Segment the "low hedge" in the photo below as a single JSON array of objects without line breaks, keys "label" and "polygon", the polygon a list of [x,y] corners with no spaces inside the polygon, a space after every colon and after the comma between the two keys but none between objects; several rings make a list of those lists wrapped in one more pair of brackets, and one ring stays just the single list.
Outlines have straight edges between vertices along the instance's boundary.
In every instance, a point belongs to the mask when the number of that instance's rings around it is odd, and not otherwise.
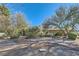
[{"label": "low hedge", "polygon": [[72,32],[68,33],[68,38],[72,40],[75,40],[77,36],[77,33],[75,32]]}]

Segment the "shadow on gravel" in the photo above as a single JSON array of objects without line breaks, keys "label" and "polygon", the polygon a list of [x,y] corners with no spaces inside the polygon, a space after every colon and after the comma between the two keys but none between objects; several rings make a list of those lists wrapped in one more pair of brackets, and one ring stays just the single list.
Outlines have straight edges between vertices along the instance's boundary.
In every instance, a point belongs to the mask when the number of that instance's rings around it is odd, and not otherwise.
[{"label": "shadow on gravel", "polygon": [[[47,50],[45,51],[41,51],[39,50],[43,48],[36,49],[38,48],[32,48],[30,47],[17,49],[13,49],[6,51],[0,52],[0,55],[7,56],[72,56],[72,53],[75,53],[74,55],[79,55],[79,53],[75,54],[77,53],[76,52],[79,52],[79,48],[71,48],[67,46],[62,45],[60,44],[55,43],[51,44],[48,48],[44,48]],[[65,53],[64,54],[64,52],[65,52]],[[73,51],[74,51],[74,52],[73,52]]]}]

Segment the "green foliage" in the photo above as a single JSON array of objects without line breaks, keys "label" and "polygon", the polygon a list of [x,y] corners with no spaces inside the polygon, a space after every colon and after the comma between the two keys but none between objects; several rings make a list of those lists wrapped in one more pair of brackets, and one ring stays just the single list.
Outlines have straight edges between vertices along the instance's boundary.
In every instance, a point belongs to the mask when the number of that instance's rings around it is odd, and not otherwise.
[{"label": "green foliage", "polygon": [[27,23],[25,21],[24,15],[22,13],[18,13],[14,15],[9,13],[11,12],[10,11],[8,7],[7,8],[5,4],[1,4],[0,7],[0,32],[6,33],[8,37],[9,36],[12,38],[16,38],[20,36],[21,35],[22,36],[26,35],[26,34],[28,27]]},{"label": "green foliage", "polygon": [[9,16],[10,15],[10,11],[9,10],[5,5],[6,4],[1,4],[0,7],[1,14],[6,15],[4,16]]},{"label": "green foliage", "polygon": [[[74,28],[75,30],[75,25],[78,24],[79,24],[79,6],[71,6],[66,8],[64,7],[60,7],[56,10],[55,14],[51,16],[51,17],[44,21],[46,22],[43,23],[43,27],[44,26],[49,28],[50,25],[54,26],[60,29],[61,30],[65,29],[64,30],[66,31],[63,33],[67,35],[68,33],[69,32],[73,30]],[[70,28],[71,28],[71,29],[70,30]]]},{"label": "green foliage", "polygon": [[35,26],[30,28],[29,28],[28,32],[25,33],[27,33],[27,37],[30,38],[34,38],[38,37],[40,30],[37,26]]},{"label": "green foliage", "polygon": [[62,32],[58,32],[53,35],[55,36],[62,36],[64,34]]},{"label": "green foliage", "polygon": [[47,33],[48,35],[48,31],[45,29],[43,30],[44,34],[43,36],[48,36]]},{"label": "green foliage", "polygon": [[45,34],[42,36],[47,37],[52,37],[52,33],[51,33],[47,31],[43,33]]},{"label": "green foliage", "polygon": [[0,30],[1,32],[5,32],[7,34],[8,32],[9,34],[11,29],[9,27],[11,26],[9,18],[10,14],[10,12],[8,8],[9,7],[7,7],[3,4],[1,4],[0,7]]},{"label": "green foliage", "polygon": [[20,34],[19,35],[19,31],[20,30],[16,29],[11,33],[10,37],[13,38],[18,38]]},{"label": "green foliage", "polygon": [[27,34],[27,38],[35,38],[36,36],[37,35],[33,33],[35,32],[28,32]]},{"label": "green foliage", "polygon": [[16,26],[20,33],[20,35],[25,36],[26,35],[26,31],[28,28],[28,24],[25,22],[24,15],[20,13],[19,13],[17,14],[16,15],[16,21],[17,25]]},{"label": "green foliage", "polygon": [[68,34],[68,38],[72,40],[75,40],[77,36],[77,33],[75,32],[71,32]]}]

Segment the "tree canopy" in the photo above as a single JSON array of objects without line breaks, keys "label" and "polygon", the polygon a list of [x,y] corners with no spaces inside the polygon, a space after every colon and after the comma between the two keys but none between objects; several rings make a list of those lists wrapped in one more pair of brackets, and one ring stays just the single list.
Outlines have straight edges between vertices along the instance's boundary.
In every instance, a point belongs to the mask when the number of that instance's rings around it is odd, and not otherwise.
[{"label": "tree canopy", "polygon": [[77,6],[73,6],[65,8],[67,7],[61,7],[63,6],[59,7],[56,11],[55,14],[51,16],[51,17],[46,20],[45,21],[43,24],[44,27],[49,27],[50,25],[55,26],[61,30],[62,30],[66,31],[64,33],[66,34],[71,31],[75,29],[75,25],[78,24],[79,24],[79,7]]}]

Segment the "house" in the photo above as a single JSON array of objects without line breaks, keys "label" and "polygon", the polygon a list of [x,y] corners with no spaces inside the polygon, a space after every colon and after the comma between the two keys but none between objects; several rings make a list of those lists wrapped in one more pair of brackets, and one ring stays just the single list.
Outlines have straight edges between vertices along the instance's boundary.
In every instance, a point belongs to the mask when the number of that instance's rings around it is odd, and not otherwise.
[{"label": "house", "polygon": [[[59,32],[61,32],[64,36],[64,32],[67,33],[64,28],[62,30],[58,28],[55,26],[51,26],[47,28],[43,28],[43,26],[40,26],[40,29],[42,33],[45,29],[49,34],[53,34]],[[70,31],[72,29],[69,27],[68,31]]]}]

